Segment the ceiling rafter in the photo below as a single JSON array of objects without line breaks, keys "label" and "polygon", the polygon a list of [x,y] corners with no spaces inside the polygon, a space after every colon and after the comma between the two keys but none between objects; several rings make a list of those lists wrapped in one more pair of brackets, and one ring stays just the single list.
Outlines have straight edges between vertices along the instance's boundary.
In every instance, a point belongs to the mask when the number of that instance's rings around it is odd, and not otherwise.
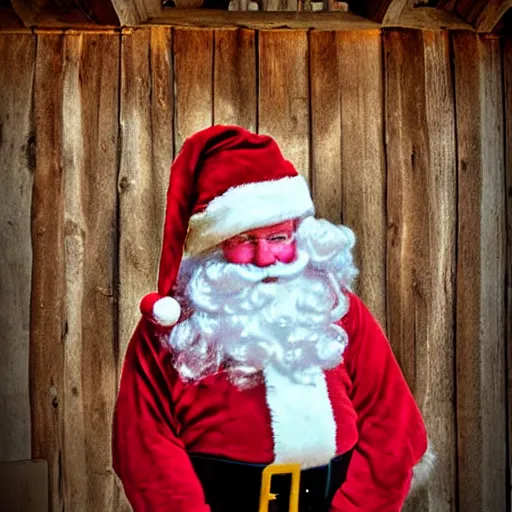
[{"label": "ceiling rafter", "polygon": [[512,0],[488,0],[482,11],[481,11],[473,24],[478,32],[488,33],[493,31],[503,17],[512,6]]},{"label": "ceiling rafter", "polygon": [[111,0],[119,18],[122,26],[130,26],[143,24],[152,18],[159,16],[162,10],[161,0]]},{"label": "ceiling rafter", "polygon": [[368,0],[366,3],[366,13],[370,19],[379,23],[393,23],[398,21],[405,11],[411,7],[411,0]]},{"label": "ceiling rafter", "polygon": [[111,2],[103,0],[11,0],[11,5],[14,11],[26,27],[35,27],[45,25],[57,25],[55,26],[82,24],[101,25],[111,25],[115,26],[119,25],[119,19]]}]

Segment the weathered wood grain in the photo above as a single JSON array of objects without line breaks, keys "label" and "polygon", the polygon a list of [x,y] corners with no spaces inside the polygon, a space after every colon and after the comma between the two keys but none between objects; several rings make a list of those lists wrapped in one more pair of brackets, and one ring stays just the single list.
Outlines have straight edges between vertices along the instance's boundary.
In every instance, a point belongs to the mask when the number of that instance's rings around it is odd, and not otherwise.
[{"label": "weathered wood grain", "polygon": [[138,303],[143,295],[155,287],[158,261],[158,245],[153,245],[158,239],[158,229],[153,224],[154,198],[154,183],[151,182],[152,170],[151,104],[150,47],[151,29],[136,30],[131,34],[123,35],[121,57],[121,90],[120,113],[121,133],[120,166],[118,182],[119,196],[119,361],[122,362],[129,338],[140,317]]},{"label": "weathered wood grain", "polygon": [[442,29],[473,30],[472,26],[452,13],[441,9],[423,7],[417,9],[405,10],[398,21],[394,20],[384,23],[379,23],[368,18],[356,15],[350,12],[318,12],[304,11],[296,13],[285,12],[245,11],[224,11],[205,9],[165,9],[156,17],[149,19],[150,24],[169,25],[180,27],[237,28],[247,28],[261,30],[277,30],[282,29],[305,30],[311,29],[344,31],[349,30],[371,30],[389,26],[422,29]]},{"label": "weathered wood grain", "polygon": [[383,327],[386,328],[386,170],[384,146],[384,114],[382,74],[383,70],[381,34],[377,31],[366,31],[362,32],[345,32],[337,34],[337,45],[339,57],[339,70],[341,94],[341,144],[343,221],[355,231],[357,237],[356,260],[361,273],[357,283],[357,291],[378,319]]},{"label": "weathered wood grain", "polygon": [[76,511],[111,510],[114,496],[114,479],[111,467],[110,444],[111,417],[117,388],[117,347],[114,304],[114,282],[116,259],[117,222],[116,203],[119,74],[118,70],[119,36],[78,34],[66,36],[63,98],[63,150],[62,154],[65,178],[64,235],[66,287],[65,315],[67,327],[64,340],[64,404],[66,415],[64,426],[64,500],[66,508]]},{"label": "weathered wood grain", "polygon": [[336,32],[312,31],[310,35],[309,45],[310,79],[311,151],[311,188],[317,216],[338,224],[342,222],[342,209],[341,142],[341,123],[340,84],[338,68],[337,39]]},{"label": "weathered wood grain", "polygon": [[391,343],[423,413],[432,442],[439,455],[437,470],[430,482],[428,491],[409,504],[407,510],[424,510],[449,511],[455,508],[455,457],[454,378],[453,373],[454,345],[453,328],[456,213],[455,132],[448,38],[447,33],[390,32],[385,35],[386,96],[387,126],[386,130],[388,183],[387,206],[388,215],[387,324]]},{"label": "weathered wood grain", "polygon": [[48,467],[51,510],[63,510],[63,500],[62,475],[65,470],[63,459],[64,402],[64,340],[66,329],[64,311],[65,303],[64,212],[64,176],[62,158],[63,35],[38,35],[34,95],[35,138],[35,172],[32,202],[32,246],[33,250],[30,343],[30,387],[32,422],[32,457],[48,461]]},{"label": "weathered wood grain", "polygon": [[167,27],[155,27],[151,29],[150,50],[151,84],[152,89],[151,98],[152,144],[152,179],[156,188],[154,192],[154,219],[155,229],[159,229],[157,241],[159,250],[161,243],[161,234],[163,227],[163,220],[170,167],[172,162],[174,133],[173,119],[174,103],[174,82],[172,62],[172,40],[171,29]]},{"label": "weathered wood grain", "polygon": [[308,42],[307,33],[302,31],[262,31],[259,35],[259,106],[258,129],[259,133],[270,135],[276,139],[285,157],[291,161],[302,176],[309,180],[309,98],[308,75]]},{"label": "weathered wood grain", "polygon": [[214,62],[213,123],[218,124],[236,124],[244,127],[252,131],[256,131],[257,119],[256,43],[256,36],[254,31],[241,29],[237,30],[223,30],[214,32],[215,47],[214,54]]},{"label": "weathered wood grain", "polygon": [[[512,413],[511,409],[512,401],[512,37],[508,36],[505,40],[503,50],[504,101],[505,135],[505,170],[506,174],[505,179],[507,204],[506,205],[507,222],[506,233],[507,246],[506,250],[507,256],[507,282],[506,303],[507,307],[506,311],[507,333],[506,337],[507,363],[507,374],[508,378],[507,382],[508,414],[508,439],[509,447],[508,451],[509,459],[509,468],[512,467],[512,452],[510,445],[512,438]],[[509,486],[512,491],[512,477],[509,473]]]},{"label": "weathered wood grain", "polygon": [[[146,180],[151,174],[151,128],[150,97],[150,30],[145,29],[122,35],[121,47],[120,134],[121,138],[119,175],[118,182],[119,204],[119,360],[121,365],[128,341],[140,317],[137,305],[142,296],[156,284],[155,274],[157,266],[157,251],[148,250],[156,232],[151,226],[152,184]],[[144,230],[138,229],[144,224]]]},{"label": "weathered wood grain", "polygon": [[126,26],[131,26],[143,24],[145,22],[151,17],[158,16],[162,10],[162,2],[159,0],[109,0],[112,4],[120,21],[121,25]]},{"label": "weathered wood grain", "polygon": [[82,360],[85,342],[82,331],[82,316],[84,312],[85,278],[85,254],[88,237],[86,222],[84,218],[81,193],[84,186],[84,128],[83,124],[80,85],[80,61],[83,39],[81,35],[72,35],[64,38],[64,60],[62,110],[62,161],[64,176],[64,227],[65,270],[64,313],[66,326],[64,335],[63,406],[65,417],[63,424],[63,451],[62,458],[63,468],[62,477],[64,506],[80,512],[85,511],[87,503],[87,477],[85,415],[83,399],[85,392],[82,385],[82,375],[89,370],[83,366]]},{"label": "weathered wood grain", "polygon": [[213,99],[212,95],[213,87],[213,30],[199,30],[177,29],[174,32],[174,47],[175,95],[176,104],[174,125],[175,133],[175,148],[178,152],[187,138],[197,131],[211,126],[213,121]]},{"label": "weathered wood grain", "polygon": [[3,70],[0,74],[0,181],[1,198],[0,205],[0,301],[3,306],[0,310],[0,344],[2,351],[0,362],[0,415],[2,422],[0,433],[0,460],[7,461],[31,458],[30,439],[29,366],[29,342],[32,257],[30,216],[34,166],[34,142],[31,110],[35,61],[35,36],[28,35],[0,35],[0,52]]},{"label": "weathered wood grain", "polygon": [[505,510],[508,487],[506,480],[505,429],[506,418],[504,337],[505,257],[505,210],[503,129],[500,44],[497,39],[483,39],[473,35],[461,33],[453,36],[455,67],[458,157],[458,237],[456,334],[459,509],[469,512],[485,510]]}]

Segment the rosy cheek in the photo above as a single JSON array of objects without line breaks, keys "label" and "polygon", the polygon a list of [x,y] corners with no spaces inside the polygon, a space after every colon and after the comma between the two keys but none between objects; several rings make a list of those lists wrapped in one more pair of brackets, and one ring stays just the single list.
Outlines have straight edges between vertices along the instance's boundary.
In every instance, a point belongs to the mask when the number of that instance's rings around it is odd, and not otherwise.
[{"label": "rosy cheek", "polygon": [[239,246],[227,247],[227,246],[222,248],[223,253],[224,257],[228,262],[238,264],[244,264],[251,263],[254,257],[254,248],[250,246]]},{"label": "rosy cheek", "polygon": [[283,263],[290,263],[296,259],[297,254],[296,243],[288,244],[279,245],[273,248],[273,253],[277,260]]}]

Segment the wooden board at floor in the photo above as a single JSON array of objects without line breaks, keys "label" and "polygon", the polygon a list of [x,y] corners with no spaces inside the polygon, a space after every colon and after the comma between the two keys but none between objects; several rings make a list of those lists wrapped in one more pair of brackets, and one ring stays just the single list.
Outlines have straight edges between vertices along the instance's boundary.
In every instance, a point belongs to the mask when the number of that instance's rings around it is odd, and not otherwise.
[{"label": "wooden board at floor", "polygon": [[354,230],[357,238],[355,250],[356,262],[360,271],[356,284],[357,291],[385,330],[386,328],[386,190],[386,169],[384,147],[384,125],[382,45],[380,31],[362,31],[358,32],[342,32],[337,35],[337,42],[341,96],[341,162],[343,222]]},{"label": "wooden board at floor", "polygon": [[62,510],[64,506],[63,490],[61,486],[64,418],[64,338],[66,330],[64,315],[65,305],[64,210],[64,171],[62,165],[62,112],[64,39],[62,35],[38,34],[34,91],[35,145],[35,171],[32,204],[32,237],[33,259],[31,307],[30,358],[30,384],[32,423],[32,458],[48,460],[50,499],[50,510]]},{"label": "wooden board at floor", "polygon": [[65,273],[64,396],[65,419],[62,463],[64,506],[76,512],[94,510],[112,510],[115,486],[113,477],[110,445],[112,413],[117,386],[117,347],[114,304],[114,289],[117,234],[116,189],[118,165],[118,123],[119,69],[118,62],[120,39],[118,35],[83,34],[66,35],[65,41],[62,107],[63,112],[62,159],[65,175],[64,223]]},{"label": "wooden board at floor", "polygon": [[310,147],[309,132],[309,98],[308,75],[308,39],[306,31],[260,31],[259,36],[259,93],[258,131],[263,134],[267,134],[275,138],[285,157],[292,162],[300,174],[309,181],[309,151]]},{"label": "wooden board at floor", "polygon": [[176,104],[174,125],[175,147],[177,153],[187,138],[196,132],[212,125],[213,119],[213,51],[214,43],[212,30],[184,29],[175,29],[173,42],[175,81],[175,100]]},{"label": "wooden board at floor", "polygon": [[32,120],[32,99],[35,62],[35,36],[28,34],[0,35],[0,53],[2,60],[0,71],[0,173],[0,260],[0,301],[3,305],[0,314],[2,356],[0,360],[0,415],[2,422],[0,433],[0,460],[6,461],[31,458],[31,443],[29,389],[29,344],[32,250],[30,218],[34,167],[34,140]]},{"label": "wooden board at floor", "polygon": [[255,31],[241,29],[237,30],[217,30],[214,34],[215,47],[214,52],[214,66],[213,119],[214,124],[234,124],[242,126],[252,131],[256,131],[257,117],[256,47],[256,38]]},{"label": "wooden board at floor", "polygon": [[[173,155],[173,104],[172,38],[170,29],[165,27],[132,31],[123,35],[121,53],[121,96],[120,107],[121,129],[120,166],[118,185],[119,201],[119,338],[118,375],[121,371],[126,347],[140,316],[139,304],[142,297],[149,292],[156,290],[166,195],[169,179],[169,170]],[[114,510],[119,511],[131,510],[119,485],[115,502]]]},{"label": "wooden board at floor", "polygon": [[48,469],[46,461],[38,460],[25,460],[27,461],[5,462],[0,462],[0,510],[7,512],[48,512]]},{"label": "wooden board at floor", "polygon": [[384,36],[386,106],[388,246],[387,266],[387,324],[390,341],[425,419],[430,438],[439,455],[439,462],[426,490],[407,505],[407,510],[416,511],[424,510],[449,511],[455,508],[455,423],[454,419],[453,332],[456,213],[455,132],[452,79],[450,69],[449,41],[447,34],[415,31],[390,31]]},{"label": "wooden board at floor", "polygon": [[456,344],[459,508],[465,512],[505,510],[508,485],[506,478],[506,450],[505,348],[504,344],[505,332],[505,203],[503,101],[500,43],[499,39],[479,37],[469,33],[453,34],[456,98],[458,161],[458,214],[459,218],[457,274]]}]

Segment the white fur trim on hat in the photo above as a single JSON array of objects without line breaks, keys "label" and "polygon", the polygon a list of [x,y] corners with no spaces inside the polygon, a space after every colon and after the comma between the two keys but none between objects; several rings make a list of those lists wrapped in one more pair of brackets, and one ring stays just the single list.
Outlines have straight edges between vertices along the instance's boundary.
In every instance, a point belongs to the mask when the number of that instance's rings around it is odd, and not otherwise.
[{"label": "white fur trim on hat", "polygon": [[173,297],[166,296],[156,301],[153,307],[153,317],[160,325],[165,326],[171,326],[175,325],[178,321],[181,313],[181,309],[179,304]]},{"label": "white fur trim on hat", "polygon": [[272,181],[251,183],[229,189],[222,195],[212,200],[204,211],[193,215],[190,219],[185,249],[187,255],[192,256],[197,255],[216,246],[220,243],[234,236],[249,230],[271,225],[291,219],[314,215],[314,207],[307,184],[302,176],[294,176]]}]

